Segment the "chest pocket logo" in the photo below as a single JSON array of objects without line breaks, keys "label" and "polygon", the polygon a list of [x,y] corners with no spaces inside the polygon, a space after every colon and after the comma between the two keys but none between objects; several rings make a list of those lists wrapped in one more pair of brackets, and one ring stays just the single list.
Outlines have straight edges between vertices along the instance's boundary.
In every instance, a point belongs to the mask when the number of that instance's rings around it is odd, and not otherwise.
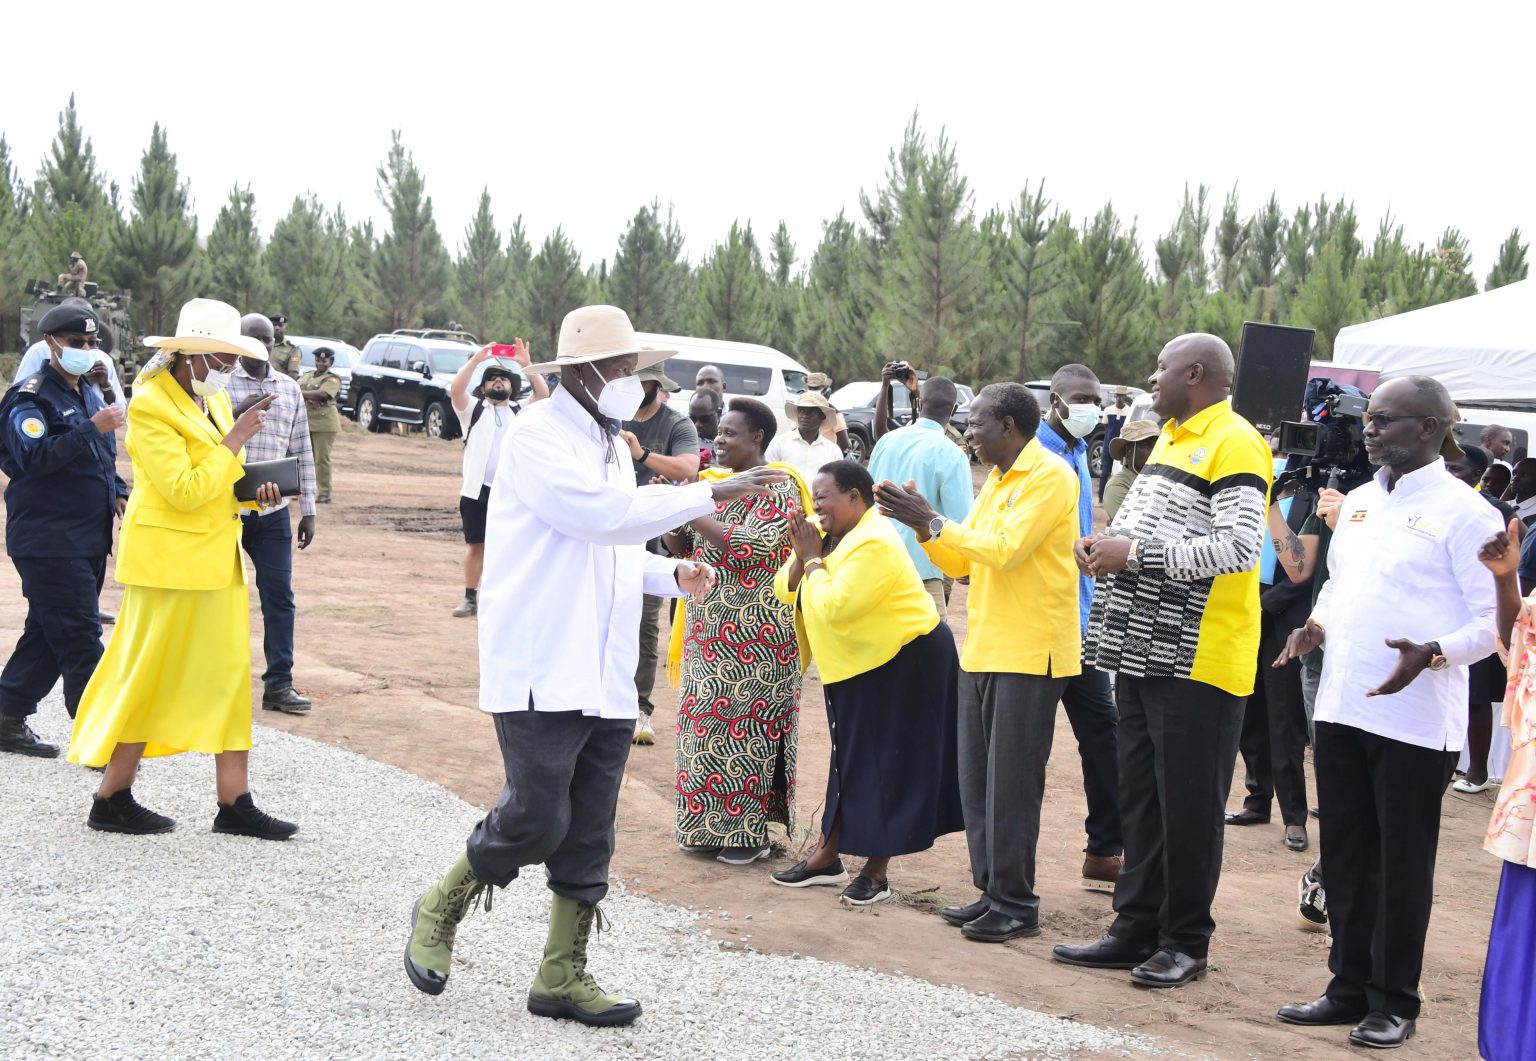
[{"label": "chest pocket logo", "polygon": [[1189,462],[1193,465],[1198,465],[1202,463],[1207,455],[1207,448],[1203,446],[1198,448],[1189,455]]},{"label": "chest pocket logo", "polygon": [[27,417],[20,425],[22,431],[28,438],[35,439],[42,438],[46,432],[45,423],[38,417]]}]

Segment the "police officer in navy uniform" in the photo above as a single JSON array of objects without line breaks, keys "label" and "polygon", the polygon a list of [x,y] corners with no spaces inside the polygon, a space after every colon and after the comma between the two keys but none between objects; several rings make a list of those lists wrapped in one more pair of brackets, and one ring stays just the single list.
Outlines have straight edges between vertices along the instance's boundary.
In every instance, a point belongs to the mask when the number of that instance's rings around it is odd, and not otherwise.
[{"label": "police officer in navy uniform", "polygon": [[98,599],[112,542],[113,518],[122,514],[130,490],[116,472],[116,429],[124,423],[124,413],[81,379],[96,364],[97,318],[87,307],[62,305],[54,307],[39,323],[49,349],[49,362],[39,371],[10,388],[0,400],[0,468],[10,480],[5,490],[7,549],[19,574],[28,609],[22,635],[0,675],[0,751],[43,757],[57,757],[60,748],[37,738],[26,722],[41,700],[62,676],[65,704],[71,718],[102,654]]}]

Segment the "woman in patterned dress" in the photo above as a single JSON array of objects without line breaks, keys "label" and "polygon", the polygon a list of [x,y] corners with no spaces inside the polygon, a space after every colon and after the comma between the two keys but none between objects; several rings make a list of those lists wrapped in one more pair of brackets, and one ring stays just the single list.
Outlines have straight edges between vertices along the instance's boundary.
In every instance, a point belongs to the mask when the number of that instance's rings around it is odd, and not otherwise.
[{"label": "woman in patterned dress", "polygon": [[[771,821],[793,830],[797,728],[802,669],[792,609],[774,596],[774,576],[790,552],[789,512],[806,507],[804,486],[797,474],[770,487],[761,495],[716,505],[715,515],[692,521],[668,541],[674,552],[714,566],[719,578],[715,589],[704,599],[691,602],[677,616],[674,650],[681,664],[676,756],[677,838],[684,850],[712,853],[727,864],[745,865],[769,855],[767,827]],[[712,474],[726,475],[765,465],[764,451],[778,425],[769,407],[750,398],[734,398],[718,425]]]}]

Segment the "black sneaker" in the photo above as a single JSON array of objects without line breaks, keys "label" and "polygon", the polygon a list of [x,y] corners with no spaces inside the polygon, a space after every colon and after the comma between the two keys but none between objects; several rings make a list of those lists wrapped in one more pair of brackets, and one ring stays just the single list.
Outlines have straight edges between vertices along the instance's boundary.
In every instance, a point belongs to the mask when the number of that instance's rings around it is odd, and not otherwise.
[{"label": "black sneaker", "polygon": [[88,828],[101,831],[139,835],[164,833],[172,830],[175,824],[174,820],[150,810],[137,803],[133,797],[130,788],[125,788],[105,798],[96,797],[87,820]]},{"label": "black sneaker", "polygon": [[845,888],[840,897],[841,902],[850,906],[867,906],[887,900],[893,895],[887,880],[877,881],[860,874]]},{"label": "black sneaker", "polygon": [[298,825],[276,819],[257,808],[248,792],[238,797],[232,805],[221,803],[212,828],[214,832],[272,840],[286,840],[298,831]]},{"label": "black sneaker", "polygon": [[56,758],[60,753],[60,748],[56,745],[41,740],[31,729],[23,718],[6,717],[0,720],[0,750],[33,757]]},{"label": "black sneaker", "polygon": [[798,888],[820,885],[833,885],[840,884],[848,880],[847,872],[839,857],[827,866],[816,869],[809,868],[807,860],[802,860],[791,868],[771,873],[771,879],[776,883],[787,887]]},{"label": "black sneaker", "polygon": [[1314,874],[1315,867],[1302,875],[1299,884],[1298,919],[1304,929],[1315,932],[1327,932],[1328,926],[1326,892],[1322,882]]},{"label": "black sneaker", "polygon": [[771,850],[767,843],[753,847],[723,847],[716,856],[717,861],[732,865],[746,865],[758,860],[769,857]]}]

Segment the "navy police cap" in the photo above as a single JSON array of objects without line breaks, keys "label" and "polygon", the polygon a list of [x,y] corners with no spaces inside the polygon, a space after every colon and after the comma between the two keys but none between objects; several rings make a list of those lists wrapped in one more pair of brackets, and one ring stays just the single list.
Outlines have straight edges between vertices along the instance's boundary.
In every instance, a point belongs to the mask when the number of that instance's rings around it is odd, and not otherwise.
[{"label": "navy police cap", "polygon": [[55,306],[44,315],[39,323],[39,329],[43,334],[75,333],[93,335],[97,333],[97,316],[84,304],[72,300]]}]

